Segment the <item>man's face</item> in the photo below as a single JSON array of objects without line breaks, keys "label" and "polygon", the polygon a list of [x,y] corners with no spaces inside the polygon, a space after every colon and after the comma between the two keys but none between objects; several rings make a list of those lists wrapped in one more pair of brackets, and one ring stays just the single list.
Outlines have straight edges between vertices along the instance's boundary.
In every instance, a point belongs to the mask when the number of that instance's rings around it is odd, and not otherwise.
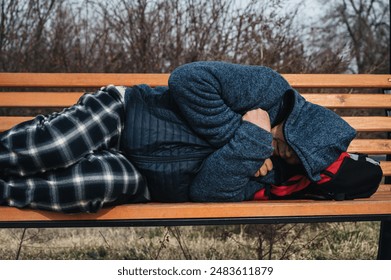
[{"label": "man's face", "polygon": [[287,143],[284,136],[283,129],[283,123],[282,123],[270,129],[273,136],[273,140],[272,144],[274,148],[274,150],[273,155],[278,156],[285,160],[288,164],[300,164],[300,161],[297,155],[293,150]]}]

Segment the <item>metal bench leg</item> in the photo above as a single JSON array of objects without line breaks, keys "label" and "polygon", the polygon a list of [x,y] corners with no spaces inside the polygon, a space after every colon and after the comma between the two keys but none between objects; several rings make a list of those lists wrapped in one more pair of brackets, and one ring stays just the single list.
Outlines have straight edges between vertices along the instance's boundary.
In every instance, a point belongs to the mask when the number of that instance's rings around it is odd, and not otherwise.
[{"label": "metal bench leg", "polygon": [[379,245],[378,254],[377,258],[380,260],[391,260],[391,221],[383,221],[382,220],[381,225],[379,240]]}]

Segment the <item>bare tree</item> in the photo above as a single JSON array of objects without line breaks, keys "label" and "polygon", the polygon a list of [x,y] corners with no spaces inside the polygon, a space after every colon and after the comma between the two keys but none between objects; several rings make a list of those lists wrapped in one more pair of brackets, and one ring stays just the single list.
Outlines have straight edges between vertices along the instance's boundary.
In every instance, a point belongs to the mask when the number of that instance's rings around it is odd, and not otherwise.
[{"label": "bare tree", "polygon": [[[1,71],[70,72],[169,72],[180,64],[200,60],[220,60],[248,64],[260,64],[272,67],[281,72],[308,72],[314,69],[328,70],[326,64],[312,58],[305,46],[303,37],[298,29],[294,27],[293,20],[297,11],[293,10],[291,14],[284,13],[284,0],[260,1],[251,1],[245,6],[238,6],[235,0],[222,1],[216,0],[177,0],[97,1],[85,0],[78,3],[70,0],[36,0],[1,0],[0,45]],[[334,63],[330,68],[335,69]]]},{"label": "bare tree", "polygon": [[388,73],[388,60],[389,38],[390,34],[389,29],[389,5],[387,0],[344,0],[332,2],[328,11],[322,20],[324,27],[321,31],[322,41],[324,47],[327,43],[329,47],[323,49],[329,51],[333,48],[350,57],[352,62],[350,65],[350,71],[354,73]]},{"label": "bare tree", "polygon": [[46,55],[46,44],[48,43],[47,32],[47,25],[50,20],[56,6],[61,5],[61,1],[48,0],[44,1],[11,1],[1,0],[0,52],[0,56],[2,63],[2,69],[9,71],[37,71],[41,65],[45,65]]}]

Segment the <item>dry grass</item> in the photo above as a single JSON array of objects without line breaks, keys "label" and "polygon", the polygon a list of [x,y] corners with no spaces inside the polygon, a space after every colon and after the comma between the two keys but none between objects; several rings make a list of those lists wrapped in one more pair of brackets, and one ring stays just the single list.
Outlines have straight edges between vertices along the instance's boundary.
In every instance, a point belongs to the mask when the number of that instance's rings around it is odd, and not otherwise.
[{"label": "dry grass", "polygon": [[236,226],[161,227],[157,228],[88,228],[66,229],[27,229],[22,240],[23,229],[0,229],[0,252],[3,259],[151,259],[296,259],[376,259],[379,223],[373,222],[355,223],[299,224],[276,225]]}]

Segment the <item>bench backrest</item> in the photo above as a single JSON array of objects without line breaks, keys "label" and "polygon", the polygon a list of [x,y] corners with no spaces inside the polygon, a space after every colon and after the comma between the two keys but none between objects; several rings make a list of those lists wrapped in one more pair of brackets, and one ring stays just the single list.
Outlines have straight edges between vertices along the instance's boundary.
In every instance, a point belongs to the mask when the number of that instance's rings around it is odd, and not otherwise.
[{"label": "bench backrest", "polygon": [[[332,109],[356,109],[353,116],[343,116],[359,132],[391,132],[391,121],[385,114],[384,110],[391,109],[391,95],[381,93],[383,89],[391,88],[391,75],[359,75],[337,74],[288,74],[283,76],[296,88],[303,92],[313,91],[302,95],[308,100]],[[167,85],[169,74],[105,74],[25,73],[0,73],[0,88],[4,91],[0,93],[0,108],[42,108],[40,107],[51,108],[67,107],[73,105],[86,89],[94,91],[102,86],[110,84],[131,86],[144,83],[153,86]],[[373,133],[366,139],[356,139],[352,143],[348,151],[379,156],[391,154],[391,140]],[[19,122],[31,119],[31,116],[23,116],[23,110],[14,110],[11,116],[4,116],[4,112],[10,113],[3,109],[0,113],[0,132],[8,129]],[[391,164],[383,161],[382,166],[385,175],[391,175]],[[367,116],[359,115],[362,111],[367,113],[366,109],[378,109],[375,115]]]}]

